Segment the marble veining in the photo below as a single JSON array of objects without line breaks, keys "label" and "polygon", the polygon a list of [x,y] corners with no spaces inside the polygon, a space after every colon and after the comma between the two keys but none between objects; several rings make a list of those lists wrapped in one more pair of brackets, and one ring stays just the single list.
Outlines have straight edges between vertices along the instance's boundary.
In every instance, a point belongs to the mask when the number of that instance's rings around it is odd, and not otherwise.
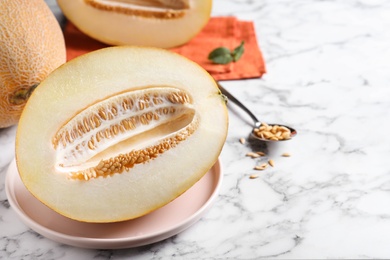
[{"label": "marble veining", "polygon": [[[119,250],[94,250],[72,247],[54,242],[27,228],[10,207],[4,191],[5,172],[14,155],[14,140],[16,127],[0,130],[0,259],[262,259],[343,259],[390,258],[390,170],[388,161],[390,157],[390,86],[390,2],[383,0],[359,0],[335,1],[299,0],[295,1],[277,0],[214,0],[213,16],[234,15],[240,19],[254,21],[258,40],[267,64],[267,74],[261,79],[226,81],[221,83],[248,106],[261,120],[292,125],[300,133],[291,141],[275,144],[260,144],[248,139],[244,145],[239,142],[240,137],[248,138],[253,121],[233,103],[228,103],[230,119],[229,134],[220,158],[223,165],[224,178],[220,193],[214,205],[200,221],[182,233],[157,243],[136,248]],[[253,167],[269,159],[275,160],[275,166],[256,172]],[[264,151],[268,156],[253,159],[244,155],[251,151]],[[60,11],[53,0],[48,2],[57,15]],[[281,157],[284,152],[290,153],[292,157]],[[256,173],[258,178],[250,179]]]}]

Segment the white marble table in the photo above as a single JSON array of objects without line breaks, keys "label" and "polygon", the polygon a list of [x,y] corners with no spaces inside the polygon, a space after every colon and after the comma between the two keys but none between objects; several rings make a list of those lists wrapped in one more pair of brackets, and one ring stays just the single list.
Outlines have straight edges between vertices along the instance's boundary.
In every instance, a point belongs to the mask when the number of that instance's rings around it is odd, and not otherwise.
[{"label": "white marble table", "polygon": [[[213,15],[232,15],[255,22],[259,42],[266,60],[268,72],[262,79],[231,81],[224,82],[224,86],[249,106],[258,116],[267,121],[286,123],[296,127],[299,133],[294,140],[266,147],[251,147],[249,143],[243,145],[237,140],[247,135],[251,128],[251,118],[230,103],[230,123],[228,139],[220,157],[224,170],[224,179],[219,196],[214,205],[200,221],[182,233],[158,243],[137,248],[118,250],[94,250],[77,248],[56,243],[39,235],[25,226],[9,206],[4,189],[5,172],[14,152],[15,127],[0,130],[0,259],[200,259],[355,258],[390,258],[390,137],[388,133],[390,128],[390,2],[385,0],[318,1],[312,0],[285,1],[281,0],[246,1],[242,0],[215,0]],[[248,151],[265,148],[269,157],[275,161],[275,167],[257,173],[252,167],[261,160],[244,156]],[[280,157],[282,152],[290,152],[291,158]],[[260,174],[258,179],[249,179],[250,174]]]}]

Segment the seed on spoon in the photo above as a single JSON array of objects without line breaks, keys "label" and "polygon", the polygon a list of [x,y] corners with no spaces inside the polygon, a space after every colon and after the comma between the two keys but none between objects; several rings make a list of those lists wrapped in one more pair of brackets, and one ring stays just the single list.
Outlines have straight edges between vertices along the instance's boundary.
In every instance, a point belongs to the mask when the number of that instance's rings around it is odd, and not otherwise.
[{"label": "seed on spoon", "polygon": [[260,138],[270,140],[276,141],[283,140],[287,140],[291,138],[291,131],[287,128],[283,126],[275,125],[271,126],[266,123],[262,122],[264,123],[261,123],[260,127],[254,129],[253,131],[254,135]]}]

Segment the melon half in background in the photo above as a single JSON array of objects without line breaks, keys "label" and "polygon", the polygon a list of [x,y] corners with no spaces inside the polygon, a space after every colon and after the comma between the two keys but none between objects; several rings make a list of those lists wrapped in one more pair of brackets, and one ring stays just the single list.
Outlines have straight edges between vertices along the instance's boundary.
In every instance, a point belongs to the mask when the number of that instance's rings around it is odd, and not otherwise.
[{"label": "melon half in background", "polygon": [[206,24],[209,21],[212,7],[212,0],[109,0],[57,0],[59,6],[66,17],[80,30],[87,35],[101,42],[111,45],[136,45],[169,48],[181,45],[187,42],[195,36]]}]

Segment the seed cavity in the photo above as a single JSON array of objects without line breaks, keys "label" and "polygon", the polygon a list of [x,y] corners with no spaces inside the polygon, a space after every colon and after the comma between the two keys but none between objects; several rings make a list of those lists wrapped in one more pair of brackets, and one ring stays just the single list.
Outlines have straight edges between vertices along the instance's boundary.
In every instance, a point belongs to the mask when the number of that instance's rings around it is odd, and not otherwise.
[{"label": "seed cavity", "polygon": [[164,139],[156,145],[150,146],[141,150],[134,150],[128,153],[124,154],[120,154],[114,157],[104,160],[99,161],[98,165],[87,169],[82,171],[73,171],[68,174],[71,179],[86,180],[90,180],[91,178],[104,177],[108,177],[114,174],[118,173],[122,173],[124,171],[129,171],[129,169],[134,167],[137,164],[145,163],[152,159],[156,158],[161,154],[176,146],[183,141],[195,131],[197,126],[197,122],[193,122],[193,123],[170,137]]},{"label": "seed cavity", "polygon": [[[72,179],[87,180],[103,176],[104,177],[130,169],[136,164],[145,163],[184,141],[195,131],[198,125],[198,120],[192,105],[192,100],[189,94],[182,90],[169,87],[148,87],[116,95],[89,106],[72,118],[58,130],[51,140],[56,153],[57,165],[57,171],[68,173]],[[103,162],[105,167],[100,167]]]},{"label": "seed cavity", "polygon": [[175,19],[183,17],[186,13],[189,8],[189,0],[83,0],[86,4],[92,7],[103,11],[120,13],[125,15],[141,17],[147,18],[166,19]]}]

